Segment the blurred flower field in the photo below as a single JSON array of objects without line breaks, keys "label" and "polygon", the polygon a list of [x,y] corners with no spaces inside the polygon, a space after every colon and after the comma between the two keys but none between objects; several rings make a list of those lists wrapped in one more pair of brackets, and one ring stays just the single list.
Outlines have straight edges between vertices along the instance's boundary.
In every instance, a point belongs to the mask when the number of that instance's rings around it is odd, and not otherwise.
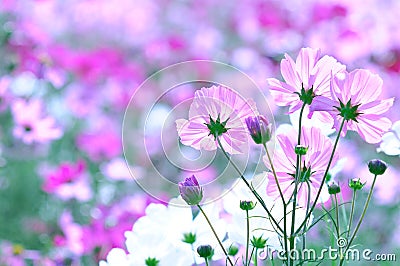
[{"label": "blurred flower field", "polygon": [[[266,0],[223,1],[155,0],[0,0],[0,265],[99,265],[129,265],[124,262],[105,262],[110,251],[139,250],[139,257],[168,248],[159,243],[151,252],[145,248],[150,239],[141,239],[132,226],[141,216],[153,221],[154,230],[168,229],[166,224],[154,216],[161,212],[171,222],[179,222],[175,214],[186,218],[186,226],[200,226],[202,218],[197,217],[191,222],[191,212],[174,208],[179,192],[177,183],[195,173],[201,184],[207,184],[208,190],[204,195],[214,199],[224,194],[233,182],[230,173],[219,179],[227,164],[222,154],[217,153],[210,164],[194,165],[193,161],[200,156],[195,150],[180,143],[174,120],[188,118],[187,110],[196,90],[209,85],[203,77],[227,77],[202,62],[189,71],[199,81],[170,88],[174,80],[161,75],[160,70],[181,62],[196,60],[220,62],[239,70],[258,85],[245,91],[254,98],[261,111],[269,112],[278,132],[286,131],[284,124],[292,123],[296,128],[300,110],[288,115],[288,108],[277,106],[271,96],[267,80],[273,78],[282,79],[280,64],[286,53],[294,59],[302,47],[320,49],[322,55],[332,55],[350,71],[363,67],[379,75],[383,81],[382,99],[394,98],[394,104],[385,115],[394,123],[379,143],[367,144],[355,132],[349,132],[337,148],[341,158],[331,172],[332,178],[341,185],[343,201],[350,200],[352,191],[347,185],[350,179],[360,178],[368,190],[373,178],[368,172],[367,161],[377,158],[387,161],[389,167],[385,174],[378,177],[374,194],[356,242],[378,253],[395,253],[400,260],[400,88],[400,0],[294,0],[288,1]],[[231,204],[243,192],[236,186],[229,194],[212,202],[223,211],[207,206],[212,216],[231,224],[231,231],[241,227],[234,222],[238,215]],[[308,235],[320,249],[319,240],[330,241],[326,228],[322,226]],[[186,265],[186,260],[178,261],[173,253],[165,265]],[[258,156],[250,156],[248,174],[257,167]],[[317,125],[327,135],[333,133],[331,126]],[[243,87],[242,80],[228,76],[232,83]],[[305,119],[304,125],[316,125],[315,119]],[[367,197],[365,190],[358,195],[361,200]],[[396,262],[378,262],[382,265],[396,265]],[[166,182],[158,182],[157,175],[165,177]],[[203,241],[209,241],[209,235],[204,235]],[[217,226],[223,229],[226,224],[222,223]],[[193,259],[200,265],[204,261]]]}]

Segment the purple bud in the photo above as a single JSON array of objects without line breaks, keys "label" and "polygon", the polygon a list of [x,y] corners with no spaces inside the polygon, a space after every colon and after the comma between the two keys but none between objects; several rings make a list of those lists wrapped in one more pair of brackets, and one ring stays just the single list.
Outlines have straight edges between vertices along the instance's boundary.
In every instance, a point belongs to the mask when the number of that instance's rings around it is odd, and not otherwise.
[{"label": "purple bud", "polygon": [[187,178],[182,182],[179,183],[179,188],[180,194],[185,201],[188,205],[195,205],[199,204],[203,197],[203,191],[194,175],[190,176],[192,177]]},{"label": "purple bud", "polygon": [[256,144],[264,144],[268,142],[271,138],[271,128],[270,124],[267,119],[263,116],[259,115],[260,116],[248,117],[245,120],[245,121],[250,134],[252,138]]}]

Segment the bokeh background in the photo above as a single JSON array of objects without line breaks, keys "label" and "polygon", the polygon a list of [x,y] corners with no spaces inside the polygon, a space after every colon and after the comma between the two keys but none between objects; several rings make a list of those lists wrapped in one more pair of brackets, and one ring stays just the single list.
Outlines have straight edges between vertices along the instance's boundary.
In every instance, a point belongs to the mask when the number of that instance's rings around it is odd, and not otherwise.
[{"label": "bokeh background", "polygon": [[[322,53],[334,56],[350,70],[357,68],[367,68],[381,76],[384,81],[383,98],[396,97],[395,103],[388,116],[393,122],[400,119],[400,25],[400,0],[296,0],[292,1],[254,0],[234,1],[140,0],[0,0],[0,265],[96,265],[112,247],[124,247],[124,232],[131,229],[135,220],[144,214],[145,207],[151,202],[158,201],[141,190],[128,171],[122,150],[122,126],[125,110],[131,97],[145,79],[164,67],[183,61],[201,59],[214,60],[229,64],[241,70],[251,77],[265,93],[277,123],[288,122],[287,110],[276,106],[269,99],[266,78],[280,76],[279,63],[285,53],[295,56],[301,47],[321,48]],[[349,134],[338,150],[344,157],[341,170],[335,177],[343,186],[345,199],[350,193],[345,186],[349,178],[358,177],[371,182],[365,162],[377,156],[391,164],[387,174],[378,181],[376,193],[358,241],[375,250],[399,254],[400,240],[399,208],[400,196],[400,160],[398,155],[387,155],[379,150],[379,145],[366,145],[356,134]],[[176,89],[172,96],[166,94],[150,125],[157,130],[175,102],[191,97],[200,84],[192,84]],[[132,142],[143,141],[143,125],[148,118],[145,110],[161,92],[148,89],[141,99],[131,103],[137,112],[131,122],[138,129],[138,134],[132,134]],[[144,151],[138,150],[130,159],[130,167],[137,179],[151,178],[152,166],[142,162]],[[156,157],[165,152],[158,143],[159,135],[149,135],[149,152]],[[167,165],[163,159],[153,161],[166,172],[175,174],[178,181],[188,173]],[[216,163],[201,172],[205,182],[220,173],[217,157]],[[166,200],[178,192],[159,187],[159,195]],[[171,141],[177,141],[177,134],[171,129]],[[323,237],[323,228],[312,237]],[[400,140],[391,144],[400,148]],[[199,75],[207,69],[198,68]]]}]

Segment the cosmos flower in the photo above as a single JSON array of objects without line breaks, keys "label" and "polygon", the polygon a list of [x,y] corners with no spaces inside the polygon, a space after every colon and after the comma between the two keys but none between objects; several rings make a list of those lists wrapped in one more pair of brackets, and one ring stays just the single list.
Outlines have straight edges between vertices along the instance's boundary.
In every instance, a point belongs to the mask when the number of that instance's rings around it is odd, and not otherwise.
[{"label": "cosmos flower", "polygon": [[383,134],[389,130],[392,124],[388,118],[382,116],[393,104],[394,98],[382,100],[378,100],[382,90],[383,80],[376,74],[374,74],[367,70],[362,69],[358,69],[348,73],[346,72],[342,75],[332,75],[331,84],[331,90],[330,97],[324,96],[316,96],[310,108],[311,111],[326,111],[331,114],[334,120],[334,127],[338,132],[343,119],[347,120],[340,135],[345,136],[347,130],[356,131],[367,143],[377,143],[381,141]]},{"label": "cosmos flower", "polygon": [[[307,206],[308,200],[308,195],[310,192],[310,203],[313,203],[320,186],[329,161],[329,158],[333,149],[333,145],[330,139],[323,134],[319,128],[302,128],[301,141],[301,145],[308,147],[307,153],[301,157],[301,172],[297,195],[297,201],[301,207]],[[293,129],[286,134],[279,134],[277,138],[281,149],[275,152],[274,165],[278,180],[283,194],[286,200],[290,199],[294,191],[295,184],[296,164],[297,156],[294,149],[297,145],[297,132]],[[268,179],[267,194],[275,198],[279,197],[279,191],[272,173],[268,173]],[[337,158],[336,153],[332,161],[332,167],[336,164]],[[322,196],[327,195],[327,189],[324,184]],[[268,159],[264,157],[264,163],[270,168]],[[324,197],[320,197],[320,200],[324,201]]]},{"label": "cosmos flower", "polygon": [[326,55],[321,58],[320,49],[302,48],[299,53],[295,63],[289,55],[285,54],[285,58],[281,62],[281,73],[285,81],[284,83],[274,78],[267,79],[272,97],[273,97],[277,105],[282,106],[290,106],[289,113],[291,113],[301,108],[303,103],[310,104],[315,96],[318,95],[328,96],[331,76],[331,72],[335,74],[345,70],[345,66],[338,62],[335,58]]},{"label": "cosmos flower", "polygon": [[101,261],[99,262],[99,266],[128,266],[132,265],[132,264],[129,259],[129,257],[123,249],[119,248],[114,248],[108,253],[107,257],[107,261]]},{"label": "cosmos flower", "polygon": [[390,132],[385,133],[382,138],[382,141],[379,148],[378,147],[378,152],[382,151],[383,152],[388,155],[393,155],[391,156],[400,155],[400,120],[393,123],[393,124]]},{"label": "cosmos flower", "polygon": [[199,150],[203,149],[211,151],[217,149],[218,145],[217,137],[220,139],[222,147],[230,154],[238,154],[243,153],[248,142],[249,138],[246,130],[245,117],[258,115],[254,102],[250,99],[245,101],[239,94],[232,90],[222,86],[214,86],[207,88],[203,88],[195,92],[195,96],[189,111],[189,120],[179,118],[176,122],[178,134],[180,138],[181,143]]},{"label": "cosmos flower", "polygon": [[45,181],[42,188],[46,193],[54,194],[58,197],[64,200],[69,200],[74,198],[80,201],[88,201],[92,196],[92,191],[90,187],[89,179],[85,163],[83,160],[80,160],[76,163],[64,163],[60,164],[58,168],[54,171],[50,172],[45,175]]},{"label": "cosmos flower", "polygon": [[41,143],[45,143],[51,140],[57,139],[62,136],[62,130],[55,125],[55,121],[53,117],[49,116],[44,116],[42,113],[43,103],[38,99],[27,102],[23,100],[18,100],[13,103],[11,107],[15,123],[15,126],[13,130],[14,137],[21,139],[24,143],[29,144],[36,142]]},{"label": "cosmos flower", "polygon": [[[181,197],[171,199],[168,206],[152,203],[146,209],[146,215],[138,219],[134,225],[131,231],[125,232],[127,250],[129,254],[132,265],[144,265],[144,261],[148,258],[159,259],[160,266],[167,265],[191,265],[195,259],[198,264],[202,263],[204,260],[194,254],[191,245],[183,241],[189,233],[195,235],[193,243],[194,251],[198,246],[209,244],[214,248],[215,253],[212,259],[217,260],[224,258],[223,252],[219,247],[216,239],[203,215],[197,215],[194,219],[191,208],[185,207],[186,203]],[[219,217],[221,210],[217,204],[209,204],[203,207],[214,227],[220,239],[224,239],[226,235],[226,224],[224,220]],[[126,256],[121,253],[121,258]]]}]

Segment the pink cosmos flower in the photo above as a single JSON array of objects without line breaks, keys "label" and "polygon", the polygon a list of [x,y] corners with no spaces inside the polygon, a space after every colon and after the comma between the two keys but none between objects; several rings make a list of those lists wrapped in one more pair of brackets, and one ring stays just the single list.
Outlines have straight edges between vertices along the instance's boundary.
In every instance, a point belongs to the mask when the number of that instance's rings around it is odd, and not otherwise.
[{"label": "pink cosmos flower", "polygon": [[[298,186],[297,199],[298,204],[303,207],[307,206],[309,189],[310,187],[310,202],[313,203],[322,181],[333,147],[331,140],[322,133],[320,129],[313,127],[312,128],[302,127],[301,146],[309,147],[307,153],[301,157],[301,171],[300,182]],[[280,187],[286,200],[290,199],[293,193],[295,185],[296,164],[297,156],[294,149],[297,145],[297,132],[293,129],[286,134],[278,134],[277,139],[281,148],[275,154],[273,161]],[[279,198],[279,191],[272,173],[268,173],[268,177],[269,181],[267,187],[267,194],[272,197]],[[337,160],[336,154],[333,158],[331,166],[333,167]],[[268,159],[264,157],[264,163],[271,169]],[[323,192],[327,194],[327,189],[324,184]]]},{"label": "pink cosmos flower", "polygon": [[195,92],[195,96],[189,110],[189,120],[183,119],[176,120],[177,130],[181,143],[199,150],[203,149],[209,151],[217,149],[218,145],[217,138],[220,139],[222,147],[230,154],[238,154],[243,153],[248,142],[248,135],[246,130],[245,117],[258,115],[254,102],[250,99],[245,101],[239,94],[232,90],[222,86],[213,86],[209,88],[203,88]]},{"label": "pink cosmos flower", "polygon": [[[64,236],[64,243],[73,254],[80,256],[84,253],[84,247],[85,241],[83,235],[83,230],[82,226],[74,222],[72,215],[69,211],[64,211],[61,216],[59,222],[60,227],[63,232]],[[58,241],[60,241],[60,236],[58,236]]]},{"label": "pink cosmos flower", "polygon": [[310,107],[310,111],[326,111],[330,113],[334,120],[334,129],[339,130],[343,118],[346,120],[341,135],[345,136],[347,130],[351,130],[356,131],[367,143],[377,143],[381,141],[382,135],[390,129],[392,122],[387,118],[382,116],[393,104],[394,98],[382,100],[376,99],[381,95],[383,80],[376,74],[374,74],[367,70],[362,69],[358,69],[349,73],[345,72],[343,75],[336,75],[332,74],[330,96],[317,96]]},{"label": "pink cosmos flower", "polygon": [[313,97],[317,95],[329,96],[329,88],[331,76],[331,71],[335,74],[345,70],[345,66],[340,63],[334,58],[330,56],[324,56],[321,58],[319,49],[306,48],[302,48],[299,53],[295,63],[289,55],[285,54],[285,58],[281,62],[281,73],[285,81],[284,83],[274,78],[267,79],[272,97],[273,97],[277,105],[282,106],[290,106],[289,113],[291,113],[301,108],[303,103],[311,104]]},{"label": "pink cosmos flower", "polygon": [[131,197],[127,197],[109,206],[97,206],[92,211],[92,218],[89,224],[82,226],[84,242],[84,254],[91,254],[96,248],[98,251],[98,260],[106,258],[106,254],[113,248],[121,248],[125,247],[125,241],[124,232],[131,230],[132,226],[139,217],[145,215],[145,209],[153,200],[146,195],[138,194]]},{"label": "pink cosmos flower", "polygon": [[121,137],[119,133],[114,128],[110,128],[105,126],[101,126],[92,131],[83,133],[77,136],[76,143],[80,150],[84,151],[89,156],[91,160],[96,161],[100,161],[104,159],[110,159],[120,155],[122,150]]},{"label": "pink cosmos flower", "polygon": [[48,193],[56,194],[60,199],[67,200],[74,198],[80,201],[87,201],[92,197],[92,193],[88,179],[87,173],[85,171],[86,167],[84,161],[78,161],[76,164],[64,163],[59,166],[57,170],[46,175],[46,179],[43,185],[43,190]]},{"label": "pink cosmos flower", "polygon": [[57,139],[62,136],[62,130],[55,125],[55,121],[53,117],[47,116],[42,115],[43,103],[37,99],[27,102],[23,100],[18,100],[13,103],[11,107],[12,111],[14,117],[15,125],[13,132],[15,137],[21,139],[24,143],[29,144],[34,142],[45,143],[51,140]]}]

